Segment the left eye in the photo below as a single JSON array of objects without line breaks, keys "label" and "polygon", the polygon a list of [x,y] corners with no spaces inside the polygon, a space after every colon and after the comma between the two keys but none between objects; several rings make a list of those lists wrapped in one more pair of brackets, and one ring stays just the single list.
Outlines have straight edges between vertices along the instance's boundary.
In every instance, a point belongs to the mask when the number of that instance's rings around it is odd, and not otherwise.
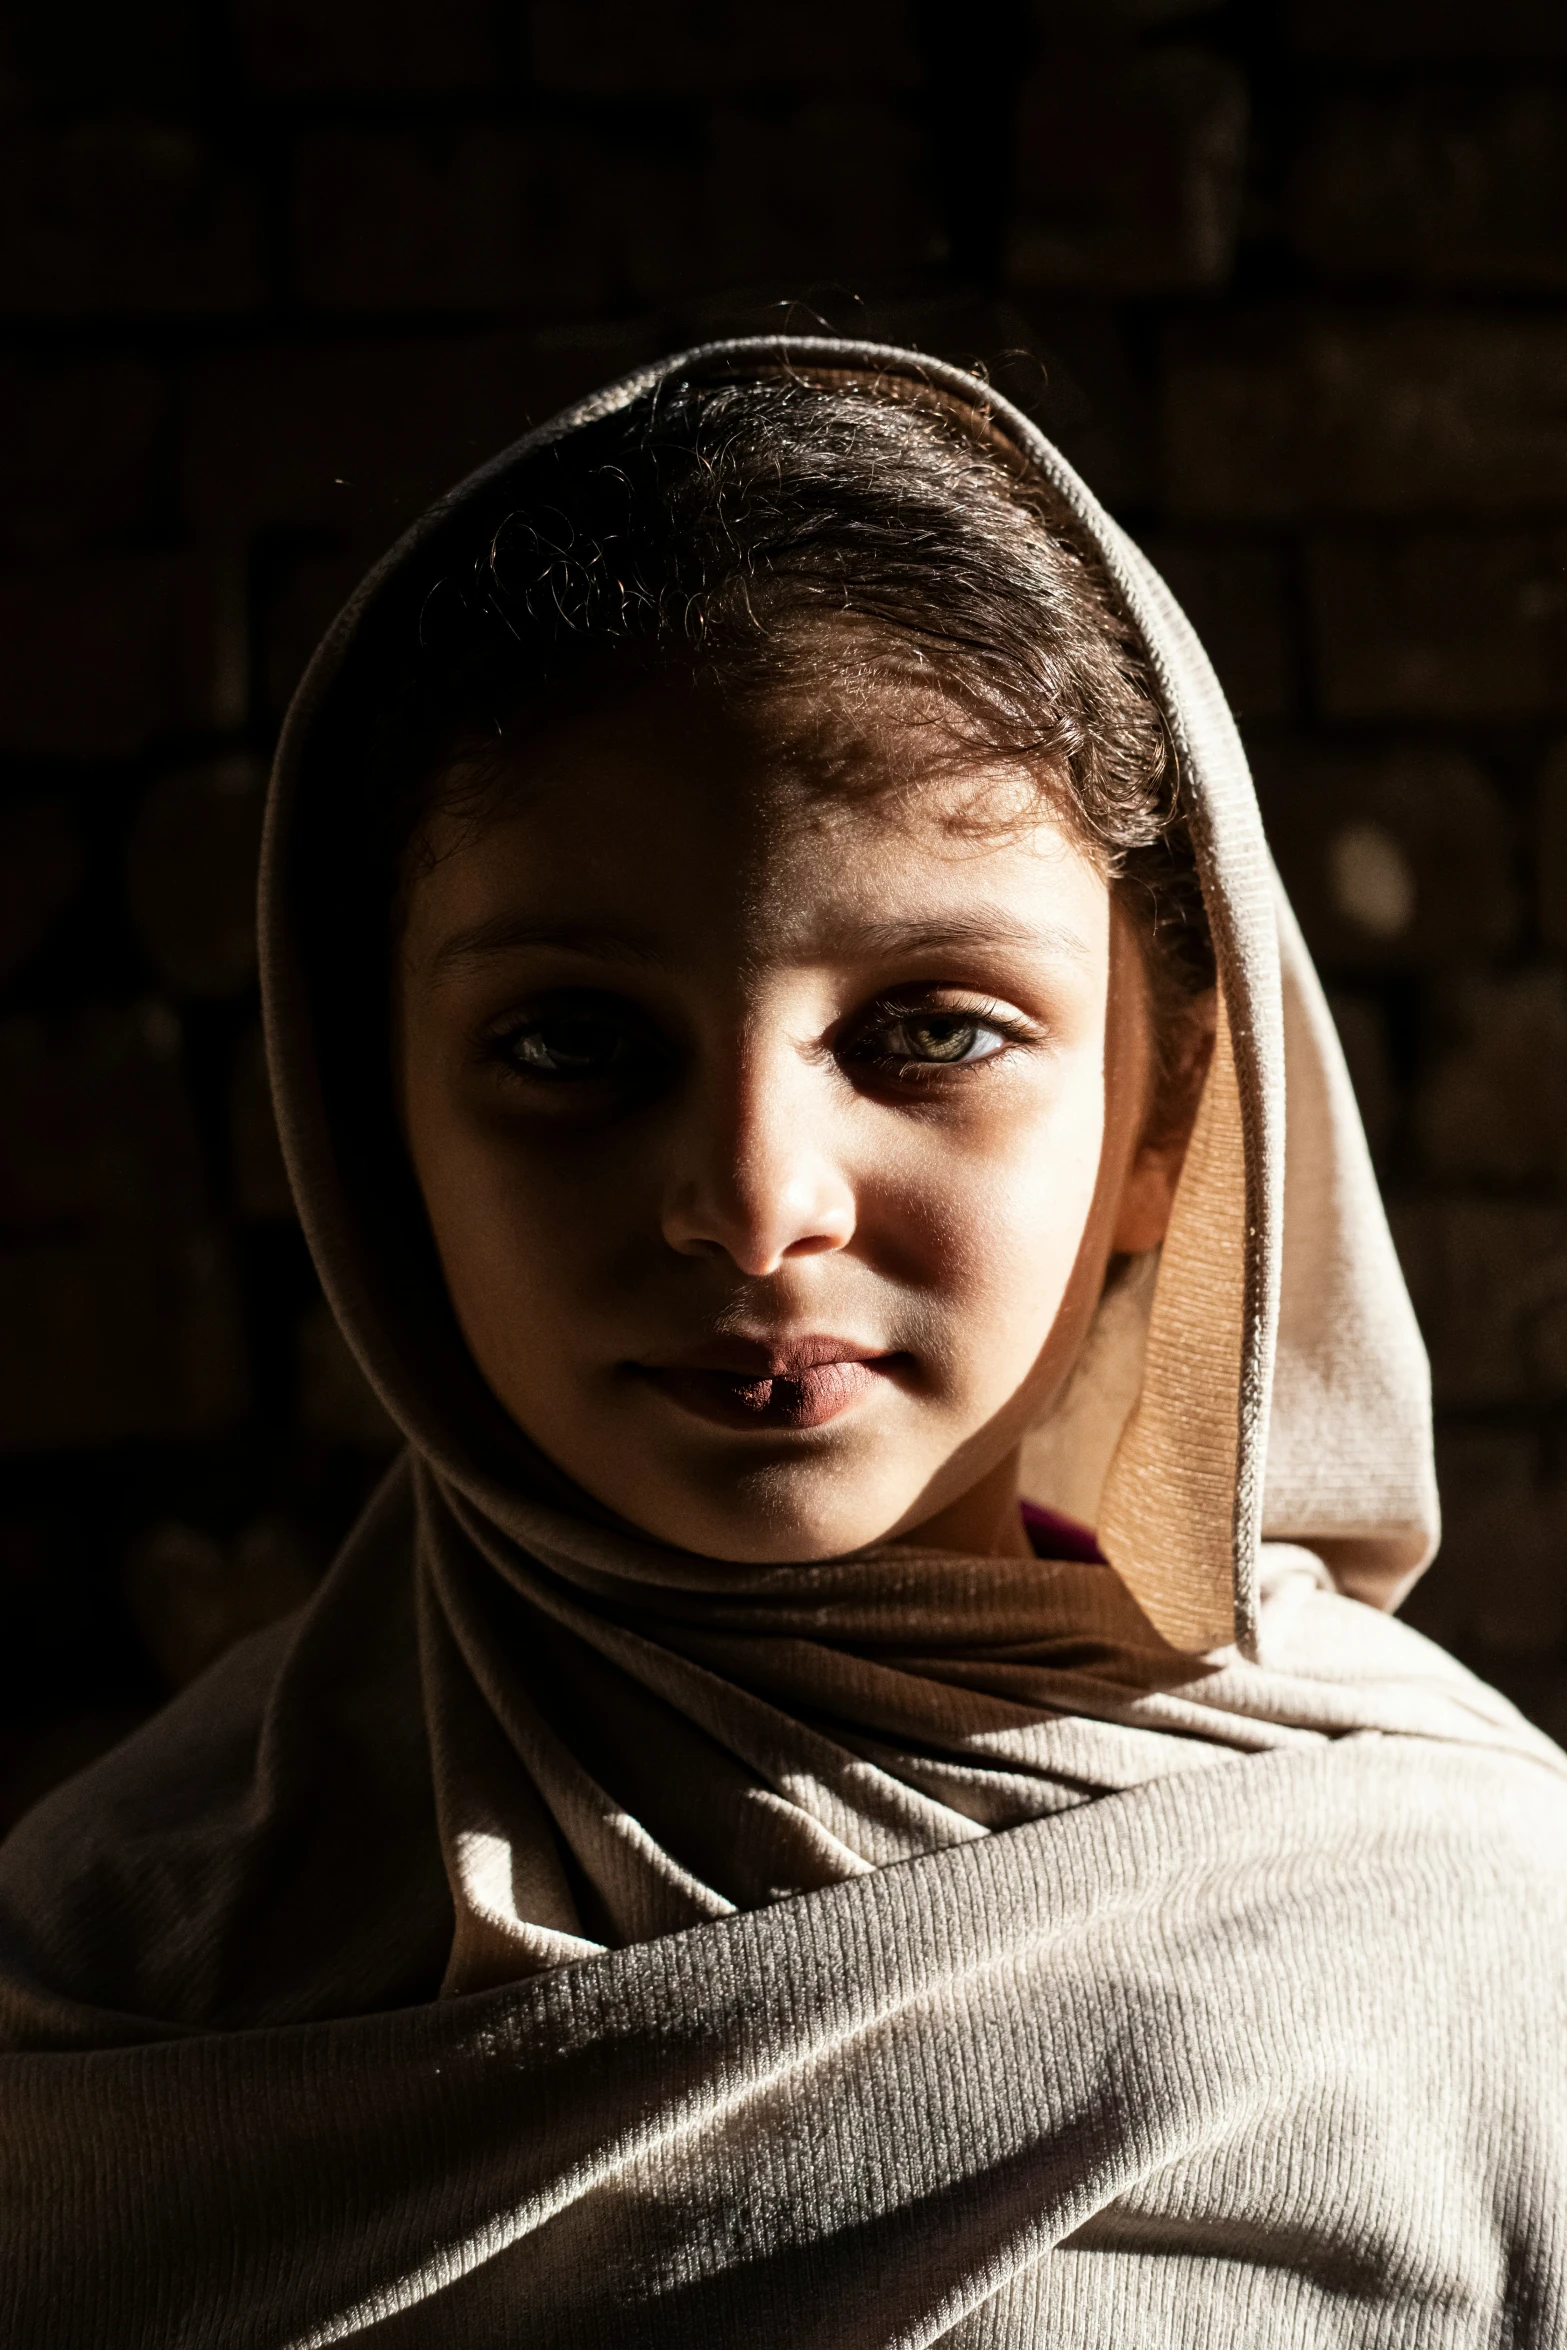
[{"label": "left eye", "polygon": [[1003,1049],[1008,1040],[995,1026],[970,1014],[933,1012],[904,1013],[871,1030],[864,1031],[847,1057],[857,1060],[909,1066],[952,1067],[984,1061]]}]

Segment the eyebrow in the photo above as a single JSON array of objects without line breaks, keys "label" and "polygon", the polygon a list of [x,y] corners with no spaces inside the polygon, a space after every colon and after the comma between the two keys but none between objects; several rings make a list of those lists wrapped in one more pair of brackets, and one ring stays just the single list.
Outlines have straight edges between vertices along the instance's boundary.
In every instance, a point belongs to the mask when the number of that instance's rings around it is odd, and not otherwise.
[{"label": "eyebrow", "polygon": [[856,933],[856,941],[874,955],[892,957],[965,948],[1015,947],[1054,954],[1082,964],[1093,960],[1089,943],[1072,929],[1048,922],[1029,923],[997,906],[982,906],[967,912],[920,921],[872,923]]},{"label": "eyebrow", "polygon": [[482,961],[495,956],[531,948],[543,948],[574,953],[598,960],[657,967],[668,959],[648,942],[625,933],[579,924],[541,924],[509,916],[500,916],[453,934],[442,944],[432,959],[434,968],[440,971]]},{"label": "eyebrow", "polygon": [[[962,913],[918,920],[874,922],[854,929],[851,943],[856,954],[876,961],[930,953],[1008,947],[1052,954],[1082,965],[1093,960],[1089,944],[1074,930],[1050,923],[1031,924],[997,906],[984,906]],[[501,915],[453,934],[433,955],[433,968],[442,972],[526,949],[553,949],[597,960],[651,968],[668,967],[669,954],[632,934],[581,924],[544,924]]]}]

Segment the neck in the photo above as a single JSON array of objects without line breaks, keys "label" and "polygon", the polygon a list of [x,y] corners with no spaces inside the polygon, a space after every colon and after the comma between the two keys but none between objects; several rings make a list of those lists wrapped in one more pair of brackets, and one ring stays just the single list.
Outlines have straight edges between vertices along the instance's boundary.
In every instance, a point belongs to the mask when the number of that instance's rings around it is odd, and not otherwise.
[{"label": "neck", "polygon": [[1021,1518],[1019,1495],[1019,1448],[1015,1448],[984,1477],[945,1507],[893,1537],[896,1542],[913,1546],[954,1551],[973,1556],[1028,1556],[1031,1548]]}]

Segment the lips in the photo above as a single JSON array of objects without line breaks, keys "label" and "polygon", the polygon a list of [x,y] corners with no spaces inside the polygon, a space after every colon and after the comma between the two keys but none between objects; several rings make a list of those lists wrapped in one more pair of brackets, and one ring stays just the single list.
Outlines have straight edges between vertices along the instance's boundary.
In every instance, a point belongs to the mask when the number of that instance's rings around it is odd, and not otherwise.
[{"label": "lips", "polygon": [[666,1362],[636,1365],[639,1374],[675,1403],[707,1421],[731,1428],[768,1431],[812,1429],[832,1421],[874,1390],[905,1357],[833,1338],[812,1336],[776,1345],[741,1339],[722,1339]]}]

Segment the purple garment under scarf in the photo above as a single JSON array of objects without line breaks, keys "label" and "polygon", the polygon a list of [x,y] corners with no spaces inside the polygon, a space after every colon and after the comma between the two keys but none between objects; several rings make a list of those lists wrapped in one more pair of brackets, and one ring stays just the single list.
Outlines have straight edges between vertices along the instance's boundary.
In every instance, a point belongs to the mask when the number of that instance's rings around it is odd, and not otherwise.
[{"label": "purple garment under scarf", "polygon": [[1102,1565],[1107,1563],[1092,1531],[1074,1519],[1040,1505],[1023,1500],[1020,1506],[1025,1532],[1037,1557]]}]

